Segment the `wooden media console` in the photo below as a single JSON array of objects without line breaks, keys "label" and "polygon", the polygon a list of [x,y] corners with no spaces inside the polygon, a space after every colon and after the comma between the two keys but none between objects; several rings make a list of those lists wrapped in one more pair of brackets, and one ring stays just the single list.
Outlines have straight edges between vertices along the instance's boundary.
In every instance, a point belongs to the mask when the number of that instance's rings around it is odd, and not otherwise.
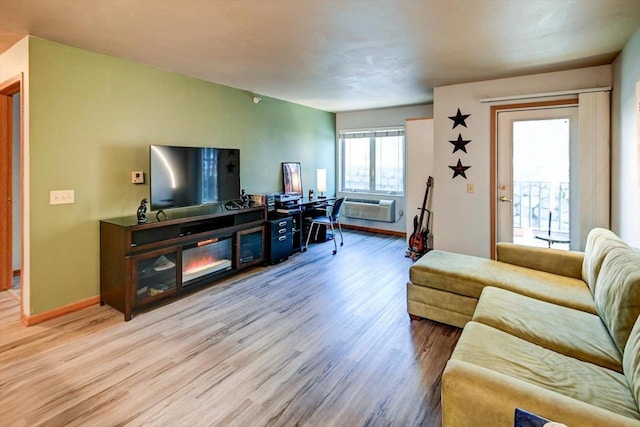
[{"label": "wooden media console", "polygon": [[206,213],[159,221],[155,219],[143,224],[138,224],[136,217],[123,217],[100,221],[100,302],[111,306],[122,312],[126,321],[130,320],[134,312],[159,302],[174,298],[187,291],[211,284],[221,278],[247,267],[265,263],[265,227],[267,216],[266,207],[255,207],[214,213]]}]

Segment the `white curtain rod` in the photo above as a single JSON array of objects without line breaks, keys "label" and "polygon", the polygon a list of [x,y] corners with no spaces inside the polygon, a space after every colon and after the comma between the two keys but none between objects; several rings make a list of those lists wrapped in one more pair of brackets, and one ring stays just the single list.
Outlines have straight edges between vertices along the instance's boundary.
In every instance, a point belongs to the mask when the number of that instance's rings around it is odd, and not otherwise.
[{"label": "white curtain rod", "polygon": [[539,98],[552,97],[584,93],[597,92],[611,91],[611,86],[607,87],[591,88],[560,91],[533,94],[508,96],[487,98],[483,98],[478,101],[481,103],[496,102],[503,101],[523,99]]}]

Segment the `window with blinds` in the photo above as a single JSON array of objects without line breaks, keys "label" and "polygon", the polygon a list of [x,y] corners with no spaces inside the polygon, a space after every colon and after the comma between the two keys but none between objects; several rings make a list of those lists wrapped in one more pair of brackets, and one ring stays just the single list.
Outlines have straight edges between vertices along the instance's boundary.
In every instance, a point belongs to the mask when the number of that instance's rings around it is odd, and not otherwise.
[{"label": "window with blinds", "polygon": [[349,192],[378,193],[404,195],[405,135],[404,128],[389,128],[339,132],[340,158],[340,191]]}]

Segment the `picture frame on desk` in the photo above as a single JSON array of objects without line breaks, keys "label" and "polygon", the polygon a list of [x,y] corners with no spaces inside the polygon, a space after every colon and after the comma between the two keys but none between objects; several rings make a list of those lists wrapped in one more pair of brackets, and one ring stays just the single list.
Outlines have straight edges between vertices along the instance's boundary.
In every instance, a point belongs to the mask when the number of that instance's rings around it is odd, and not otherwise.
[{"label": "picture frame on desk", "polygon": [[302,195],[303,191],[301,175],[301,166],[300,162],[282,162],[284,194],[298,194]]}]

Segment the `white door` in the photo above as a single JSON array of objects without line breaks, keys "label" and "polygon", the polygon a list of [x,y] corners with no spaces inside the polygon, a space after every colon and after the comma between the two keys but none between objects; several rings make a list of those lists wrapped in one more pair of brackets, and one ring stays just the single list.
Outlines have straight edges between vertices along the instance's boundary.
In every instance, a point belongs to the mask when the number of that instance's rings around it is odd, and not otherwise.
[{"label": "white door", "polygon": [[571,165],[578,165],[578,107],[562,107],[498,112],[497,175],[497,241],[566,249],[570,248],[571,235],[575,235],[579,212],[577,201],[578,168]]}]

